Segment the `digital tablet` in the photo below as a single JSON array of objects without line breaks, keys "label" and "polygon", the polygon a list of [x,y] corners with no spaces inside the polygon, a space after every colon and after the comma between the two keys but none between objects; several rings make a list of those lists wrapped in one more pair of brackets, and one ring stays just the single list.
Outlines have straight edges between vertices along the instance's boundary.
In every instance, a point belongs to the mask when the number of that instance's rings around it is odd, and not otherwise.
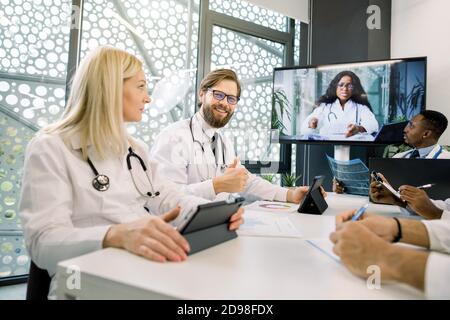
[{"label": "digital tablet", "polygon": [[232,199],[223,201],[214,202],[203,204],[198,206],[197,211],[192,215],[187,218],[186,222],[182,223],[182,224],[179,228],[180,233],[184,235],[190,233],[215,226],[228,223],[232,215],[237,212],[242,205],[245,200],[246,199],[242,197]]},{"label": "digital tablet", "polygon": [[300,213],[317,214],[321,214],[329,207],[322,195],[320,187],[321,187],[325,177],[323,176],[315,176],[313,181],[308,191],[300,205],[297,211]]}]

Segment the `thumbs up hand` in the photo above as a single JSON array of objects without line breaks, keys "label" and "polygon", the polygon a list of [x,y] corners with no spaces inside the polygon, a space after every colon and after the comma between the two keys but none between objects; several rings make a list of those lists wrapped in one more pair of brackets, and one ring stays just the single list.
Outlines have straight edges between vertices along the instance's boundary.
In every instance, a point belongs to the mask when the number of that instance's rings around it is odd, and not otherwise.
[{"label": "thumbs up hand", "polygon": [[223,192],[233,193],[240,192],[244,191],[249,177],[249,172],[244,168],[237,168],[239,162],[239,158],[235,158],[232,164],[228,166],[224,174],[213,179],[213,183],[214,189],[216,194]]}]

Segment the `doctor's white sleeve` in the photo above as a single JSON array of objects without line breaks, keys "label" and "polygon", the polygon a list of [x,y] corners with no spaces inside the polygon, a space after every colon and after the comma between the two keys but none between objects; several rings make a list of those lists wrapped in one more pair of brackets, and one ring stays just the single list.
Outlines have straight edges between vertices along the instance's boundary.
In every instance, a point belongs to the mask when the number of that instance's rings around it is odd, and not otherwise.
[{"label": "doctor's white sleeve", "polygon": [[441,219],[450,220],[450,199],[448,199],[444,201],[440,200],[431,200],[435,206],[442,210],[443,210],[443,212],[441,218]]},{"label": "doctor's white sleeve", "polygon": [[[323,106],[319,106],[321,107],[316,107],[312,113],[302,122],[300,132],[302,134],[317,134],[320,132],[320,128],[323,124],[322,125],[323,119]],[[317,129],[309,128],[309,120],[313,118],[317,118],[318,120]]]},{"label": "doctor's white sleeve", "polygon": [[100,226],[81,228],[74,227],[71,219],[73,199],[71,181],[62,156],[63,143],[55,144],[55,138],[37,137],[32,140],[27,148],[23,176],[21,197],[18,211],[22,221],[26,246],[32,260],[38,267],[48,270],[51,277],[55,274],[58,262],[101,249],[104,237],[110,226]]},{"label": "doctor's white sleeve", "polygon": [[425,226],[427,230],[429,238],[430,248],[433,251],[437,251],[442,253],[433,252],[429,254],[427,262],[425,274],[425,293],[428,299],[450,299],[450,236],[450,220],[423,220],[422,222]]},{"label": "doctor's white sleeve", "polygon": [[422,220],[421,222],[424,224],[427,230],[429,238],[430,248],[431,250],[445,253],[450,254],[450,220]]},{"label": "doctor's white sleeve", "polygon": [[152,214],[160,216],[169,211],[179,206],[181,207],[181,213],[175,220],[170,223],[175,226],[176,226],[185,219],[195,212],[199,204],[202,204],[210,202],[209,200],[186,193],[184,189],[182,189],[176,184],[169,180],[165,179],[165,172],[161,171],[161,166],[157,162],[150,160],[149,164],[150,164],[152,175],[152,181],[156,190],[160,191],[160,195],[154,198],[149,198],[146,204],[146,206]]},{"label": "doctor's white sleeve", "polygon": [[250,174],[247,187],[246,186],[245,192],[258,196],[265,200],[274,201],[287,202],[287,195],[288,189],[275,185],[274,185],[267,181],[253,174]]},{"label": "doctor's white sleeve", "polygon": [[430,253],[427,261],[425,273],[425,294],[428,299],[450,299],[450,256],[445,254],[437,253]]},{"label": "doctor's white sleeve", "polygon": [[178,188],[183,190],[183,192],[203,198],[213,200],[216,196],[213,185],[212,179],[201,182],[190,183],[189,178],[188,170],[190,155],[190,151],[189,147],[192,144],[187,144],[183,138],[172,133],[167,130],[165,130],[159,134],[151,148],[150,154],[150,158],[158,163],[166,178],[178,185]]},{"label": "doctor's white sleeve", "polygon": [[364,127],[367,133],[371,134],[375,132],[378,132],[379,128],[379,125],[374,115],[367,106],[361,105],[358,104],[358,108],[360,109],[361,115],[361,126]]}]

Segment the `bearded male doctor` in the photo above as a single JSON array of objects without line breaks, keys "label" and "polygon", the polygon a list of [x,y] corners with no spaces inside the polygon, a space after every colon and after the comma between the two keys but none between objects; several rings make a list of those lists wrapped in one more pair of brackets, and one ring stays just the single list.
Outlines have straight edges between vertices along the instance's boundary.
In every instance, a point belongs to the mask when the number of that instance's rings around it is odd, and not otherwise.
[{"label": "bearded male doctor", "polygon": [[234,113],[241,95],[241,85],[234,71],[227,69],[219,69],[211,72],[202,80],[199,92],[199,111],[189,119],[181,120],[170,125],[160,132],[155,141],[151,150],[151,156],[162,165],[164,171],[169,179],[178,184],[191,194],[211,200],[219,198],[224,198],[230,193],[243,193],[267,200],[298,203],[303,199],[309,187],[299,187],[294,190],[290,190],[270,183],[261,178],[249,173],[238,161],[232,141],[226,138],[219,130],[229,122]]}]

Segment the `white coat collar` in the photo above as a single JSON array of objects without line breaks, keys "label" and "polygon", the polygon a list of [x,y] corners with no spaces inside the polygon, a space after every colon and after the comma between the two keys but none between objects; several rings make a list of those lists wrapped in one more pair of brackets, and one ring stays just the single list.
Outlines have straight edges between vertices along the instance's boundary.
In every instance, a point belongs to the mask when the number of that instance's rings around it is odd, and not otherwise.
[{"label": "white coat collar", "polygon": [[[80,150],[81,148],[81,137],[80,133],[75,133],[73,134],[67,138],[73,150]],[[92,144],[89,138],[87,145],[87,146],[91,146]]]},{"label": "white coat collar", "polygon": [[333,104],[334,106],[339,108],[341,111],[346,112],[344,111],[348,110],[354,106],[354,102],[350,99],[345,103],[343,111],[340,102],[341,101],[337,98],[335,102]]},{"label": "white coat collar", "polygon": [[[80,150],[81,148],[81,134],[78,132],[77,132],[73,134],[64,138],[64,140],[69,142],[73,150]],[[132,147],[134,147],[134,144],[130,141],[130,137],[127,142],[127,148],[131,146]],[[87,143],[87,147],[91,147],[92,146],[92,142],[89,137]]]}]

